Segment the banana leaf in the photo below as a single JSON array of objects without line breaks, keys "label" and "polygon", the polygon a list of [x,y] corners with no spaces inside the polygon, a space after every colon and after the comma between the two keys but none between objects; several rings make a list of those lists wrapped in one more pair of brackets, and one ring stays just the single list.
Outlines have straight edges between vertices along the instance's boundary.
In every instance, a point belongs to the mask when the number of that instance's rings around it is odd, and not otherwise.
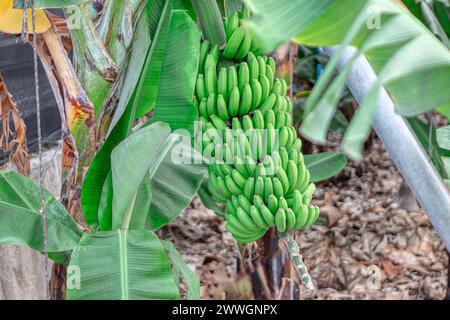
[{"label": "banana leaf", "polygon": [[[33,181],[20,175],[17,172],[11,171],[0,172],[0,244],[7,244],[26,245],[42,253],[44,252],[43,222],[42,224],[40,187]],[[62,204],[55,199],[48,191],[45,191],[46,217],[48,252],[50,258],[59,263],[66,263],[71,252],[77,245],[81,237],[81,231],[71,217]]]},{"label": "banana leaf", "polygon": [[200,282],[198,277],[195,272],[190,269],[188,265],[184,262],[179,252],[177,251],[172,243],[168,241],[161,240],[162,245],[168,256],[172,264],[173,272],[174,274],[178,274],[182,277],[187,289],[187,300],[200,300]]},{"label": "banana leaf", "polygon": [[304,155],[305,164],[310,173],[312,182],[317,182],[321,181],[326,180],[336,175],[344,169],[347,164],[347,161],[344,154],[340,152],[325,152],[316,154]]},{"label": "banana leaf", "polygon": [[84,233],[78,247],[73,252],[69,267],[80,268],[79,279],[69,279],[68,283],[67,300],[131,300],[154,299],[179,299],[179,292],[172,272],[170,263],[165,251],[159,239],[153,232],[144,230],[124,230],[120,229],[111,231],[90,233]]},{"label": "banana leaf", "polygon": [[[398,4],[390,0],[371,0],[367,1],[339,0],[310,1],[306,0],[285,0],[282,4],[275,0],[245,0],[254,15],[247,25],[259,46],[268,51],[291,39],[295,42],[313,46],[354,45],[357,49],[353,60],[362,54],[366,56],[379,78],[373,86],[383,85],[390,95],[398,112],[403,115],[410,116],[422,113],[450,102],[450,52],[422,23],[409,12]],[[333,83],[333,70],[342,53],[342,49],[338,49],[325,70],[308,101],[307,114],[320,115],[324,109],[331,113],[335,108],[335,95],[345,85],[346,79],[345,75],[335,78]],[[307,116],[302,127],[302,133],[323,143],[323,134],[329,126],[329,121],[320,122],[313,116]],[[349,132],[346,140],[361,146],[366,135],[353,130]],[[365,133],[371,121],[370,112],[361,120],[361,131]],[[366,106],[367,110],[373,110],[372,106],[376,101],[375,91]],[[359,158],[359,151],[354,149],[348,154],[354,158]],[[334,91],[326,95],[329,89]]]},{"label": "banana leaf", "polygon": [[[119,108],[116,113],[111,125],[110,133],[91,163],[84,182],[82,192],[82,207],[88,223],[94,229],[98,228],[98,213],[103,189],[107,189],[105,182],[111,170],[111,152],[119,143],[129,135],[138,108],[144,104],[149,111],[151,105],[145,98],[150,86],[152,90],[159,90],[157,108],[154,119],[159,119],[170,124],[172,129],[185,128],[192,130],[193,122],[197,117],[197,112],[192,102],[195,80],[189,70],[197,70],[198,58],[198,48],[200,33],[197,27],[185,12],[175,11],[172,15],[169,5],[172,1],[167,1],[160,20],[157,33],[159,34],[167,22],[167,32],[171,40],[160,53],[161,35],[157,35],[145,57],[145,62],[143,66],[141,75],[132,96],[127,95],[127,101],[126,108]],[[156,74],[149,71],[150,65],[160,58],[165,58],[161,67],[156,62]],[[159,79],[164,83],[165,89],[159,89]],[[140,72],[140,69],[135,68],[129,72]],[[152,76],[150,84],[148,76],[150,72]],[[179,53],[182,46],[184,54]],[[152,81],[158,79],[157,83]]]},{"label": "banana leaf", "polygon": [[111,178],[105,181],[110,184],[103,192],[99,214],[102,230],[122,228],[140,229],[149,228],[153,230],[162,227],[176,218],[190,203],[204,177],[206,169],[202,164],[202,158],[191,146],[190,137],[170,133],[169,125],[159,122],[149,126],[145,126],[138,129],[114,149],[111,156],[112,160],[112,171]]}]

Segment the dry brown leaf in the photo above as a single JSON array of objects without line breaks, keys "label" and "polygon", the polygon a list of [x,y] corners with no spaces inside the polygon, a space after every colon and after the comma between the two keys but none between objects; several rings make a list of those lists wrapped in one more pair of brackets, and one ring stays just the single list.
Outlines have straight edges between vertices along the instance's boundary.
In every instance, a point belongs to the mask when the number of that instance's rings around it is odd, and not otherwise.
[{"label": "dry brown leaf", "polygon": [[10,161],[15,165],[19,173],[24,175],[29,176],[30,172],[30,159],[26,143],[26,126],[18,111],[10,93],[9,93],[1,75],[0,76],[0,149],[10,156]]}]

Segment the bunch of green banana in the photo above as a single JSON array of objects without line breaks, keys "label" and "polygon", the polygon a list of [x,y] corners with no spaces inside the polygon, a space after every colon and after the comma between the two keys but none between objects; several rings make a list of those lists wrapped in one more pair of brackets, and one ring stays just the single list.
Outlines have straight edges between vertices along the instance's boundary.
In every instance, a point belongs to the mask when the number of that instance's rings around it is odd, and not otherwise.
[{"label": "bunch of green banana", "polygon": [[[274,227],[280,232],[303,229],[313,225],[319,216],[319,208],[310,205],[316,187],[310,180],[310,174],[305,166],[301,148],[302,144],[292,123],[292,101],[286,96],[287,86],[286,81],[276,78],[276,63],[271,57],[255,56],[250,49],[242,50],[242,41],[248,36],[243,28],[239,29],[239,20],[250,15],[245,7],[240,14],[235,13],[226,20],[226,30],[229,42],[223,51],[205,41],[202,42],[195,98],[203,128],[202,140],[204,153],[209,149],[211,162],[208,167],[209,177],[208,186],[214,199],[225,205],[226,211],[227,229],[237,241],[244,243],[255,241],[264,235],[268,228]],[[234,34],[242,29],[243,34],[239,48],[231,55],[229,47],[232,43]],[[223,63],[224,59],[233,59],[233,64]]]},{"label": "bunch of green banana", "polygon": [[250,17],[250,13],[249,9],[244,5],[240,12],[235,12],[228,17],[225,21],[225,28],[227,43],[224,49],[222,54],[225,59],[241,60],[248,55],[249,51],[259,55],[259,50],[256,46],[254,41],[249,33],[245,31],[242,21]]}]

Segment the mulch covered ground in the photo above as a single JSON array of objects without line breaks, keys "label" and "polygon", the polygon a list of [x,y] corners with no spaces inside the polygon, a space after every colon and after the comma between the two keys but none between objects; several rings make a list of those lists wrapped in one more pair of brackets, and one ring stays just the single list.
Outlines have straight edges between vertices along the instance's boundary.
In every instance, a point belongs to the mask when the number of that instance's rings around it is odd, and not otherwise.
[{"label": "mulch covered ground", "polygon": [[[416,206],[409,193],[402,185],[402,179],[380,142],[375,139],[361,162],[349,164],[339,176],[319,185],[314,202],[321,207],[322,215],[327,218],[328,224],[313,227],[297,235],[303,256],[317,289],[313,299],[444,299],[447,289],[448,253],[423,211]],[[236,281],[237,249],[235,242],[225,230],[223,220],[204,207],[197,199],[183,216],[165,230],[165,238],[173,241],[188,263],[200,275],[203,299],[223,298],[229,290],[249,291],[247,281]]]}]

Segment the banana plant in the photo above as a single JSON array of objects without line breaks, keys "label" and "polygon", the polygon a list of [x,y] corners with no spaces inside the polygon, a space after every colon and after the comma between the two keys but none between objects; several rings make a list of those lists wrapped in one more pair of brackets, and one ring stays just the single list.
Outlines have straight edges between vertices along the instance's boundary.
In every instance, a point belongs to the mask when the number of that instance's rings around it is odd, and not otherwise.
[{"label": "banana plant", "polygon": [[[68,270],[80,270],[68,279],[67,299],[175,299],[180,297],[178,285],[180,274],[184,279],[188,289],[187,298],[199,298],[199,281],[195,274],[186,266],[173,246],[159,239],[156,234],[157,230],[174,220],[190,202],[205,174],[205,169],[194,164],[199,155],[190,147],[190,140],[181,135],[173,134],[167,124],[158,122],[136,130],[116,147],[111,154],[112,173],[110,178],[113,194],[108,190],[102,194],[101,205],[97,213],[98,226],[91,224],[92,232],[82,232],[82,228],[73,219],[61,203],[47,191],[45,193],[48,253],[50,258],[61,264],[68,264]],[[44,253],[44,242],[39,185],[13,171],[0,172],[0,243],[25,245]],[[179,149],[189,153],[185,162],[173,161]],[[170,181],[176,185],[164,189],[164,181]]]},{"label": "banana plant", "polygon": [[[53,273],[64,277],[52,277],[52,298],[64,298],[66,268],[70,262],[69,271],[77,266],[87,278],[80,278],[81,290],[68,284],[67,299],[82,299],[90,297],[88,288],[96,288],[95,298],[175,298],[179,296],[174,275],[183,274],[190,287],[187,297],[198,297],[198,279],[182,262],[180,256],[172,246],[157,239],[155,232],[176,218],[189,205],[205,174],[201,161],[190,147],[190,138],[186,139],[186,133],[192,132],[197,113],[192,101],[195,79],[187,76],[197,70],[200,31],[193,19],[193,9],[186,1],[110,1],[100,11],[88,1],[43,1],[35,1],[36,14],[39,19],[35,30],[32,26],[31,0],[27,2],[28,33],[38,32],[38,53],[51,83],[62,115],[64,148],[63,164],[67,166],[63,176],[68,182],[62,191],[63,206],[59,203],[57,214],[64,220],[70,221],[73,237],[69,244],[57,237],[68,231],[63,229],[48,229],[49,250],[56,246],[57,251],[48,253],[55,262]],[[39,207],[28,208],[29,199],[22,207],[35,213],[29,225],[36,233],[21,233],[14,224],[17,216],[5,205],[25,196],[8,192],[2,198],[2,226],[5,232],[0,235],[0,242],[26,244],[43,252],[41,225],[38,219]],[[1,17],[10,17],[1,31],[13,33],[21,33],[23,0],[2,2]],[[106,266],[90,262],[84,256],[84,252],[95,252],[96,257],[105,256],[109,249],[115,251],[117,271],[106,283],[115,285],[109,289],[98,285],[106,273],[98,274]],[[53,7],[63,7],[68,17],[78,19],[77,24],[72,26],[42,10]],[[33,190],[31,181],[18,179],[14,185],[7,179],[1,181],[2,190]],[[92,106],[94,121],[81,121],[75,116],[84,115],[71,107]],[[71,66],[66,46],[68,26],[75,54],[75,68]],[[173,154],[178,148],[186,152],[192,161],[174,163]],[[136,246],[141,246],[144,265],[131,261]],[[135,121],[150,112],[154,113],[151,121],[143,126]],[[96,67],[88,70],[83,63],[88,55]],[[83,143],[89,132],[97,132],[89,144]],[[74,87],[78,92],[73,100],[65,98],[72,96]],[[83,103],[73,104],[79,97],[83,97]],[[101,16],[100,26],[92,22]],[[98,46],[90,46],[88,40],[93,40]],[[82,235],[77,228],[90,231]],[[185,51],[185,55],[179,54],[180,45]],[[64,252],[60,253],[58,242],[63,246]],[[71,12],[75,12],[76,17],[70,17]],[[117,34],[108,39],[112,32]]]}]

